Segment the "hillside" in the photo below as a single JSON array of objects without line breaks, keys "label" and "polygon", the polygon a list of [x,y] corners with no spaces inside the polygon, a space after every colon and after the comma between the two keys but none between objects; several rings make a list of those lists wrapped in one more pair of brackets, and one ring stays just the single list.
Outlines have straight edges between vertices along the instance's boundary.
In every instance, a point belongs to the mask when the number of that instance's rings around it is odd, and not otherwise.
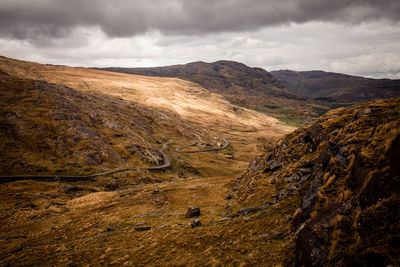
[{"label": "hillside", "polygon": [[1,105],[0,134],[0,163],[1,175],[10,174],[85,174],[92,173],[97,170],[112,169],[119,167],[158,165],[162,163],[163,159],[157,148],[161,144],[174,138],[185,140],[196,140],[213,145],[222,140],[215,134],[202,128],[197,128],[189,125],[174,114],[144,107],[137,103],[126,101],[97,92],[82,92],[63,85],[58,85],[42,81],[14,77],[6,75],[0,75],[1,82],[0,87]]},{"label": "hillside", "polygon": [[[262,113],[235,106],[197,84],[176,78],[150,77],[63,66],[44,65],[1,57],[0,62],[0,238],[0,265],[43,265],[47,266],[84,265],[269,266],[338,266],[371,265],[376,266],[399,265],[399,216],[400,98],[361,104],[331,111],[311,125],[295,130]],[[96,176],[87,175],[122,169],[120,172]]]},{"label": "hillside", "polygon": [[[141,264],[162,265],[202,264],[243,263],[250,245],[238,232],[229,239],[242,249],[233,252],[226,245],[222,255],[220,247],[209,246],[226,234],[230,225],[241,231],[243,222],[218,221],[226,215],[230,180],[241,173],[250,159],[293,129],[264,114],[236,106],[196,84],[175,78],[156,78],[61,66],[45,65],[0,57],[0,221],[0,265],[82,265],[86,264],[129,265]],[[188,207],[194,205],[201,208],[201,227],[191,228],[192,219],[184,217]],[[267,247],[259,246],[251,262],[260,262],[260,255],[266,255]],[[276,257],[267,257],[264,262],[277,262]],[[110,174],[95,176],[91,175],[105,172]],[[109,173],[121,169],[125,171]]]},{"label": "hillside", "polygon": [[350,104],[391,98],[400,97],[400,80],[380,79],[372,79],[336,73],[320,71],[302,71],[300,72],[288,70],[280,70],[278,71],[271,71],[271,74],[281,82],[292,92],[302,97],[328,102],[343,104]]},{"label": "hillside", "polygon": [[283,216],[287,221],[281,224],[282,239],[287,240],[285,246],[292,248],[287,260],[288,265],[305,266],[396,266],[400,263],[398,242],[399,238],[400,204],[400,171],[398,161],[400,154],[400,98],[383,101],[361,104],[351,108],[342,108],[332,111],[320,118],[311,126],[299,129],[281,139],[277,145],[264,155],[256,158],[251,162],[246,173],[234,181],[232,187],[239,205],[252,206],[247,210],[254,213],[267,212],[273,217]]},{"label": "hillside", "polygon": [[240,63],[232,61],[218,61],[213,63],[197,62],[190,63],[183,65],[176,65],[163,67],[143,68],[103,68],[109,71],[158,77],[175,77],[199,84],[211,92],[221,95],[232,104],[261,111],[273,116],[278,117],[285,121],[289,121],[305,122],[310,121],[310,117],[317,117],[328,109],[324,106],[312,101],[306,101],[302,98],[294,94],[268,72],[261,68],[252,68]]}]

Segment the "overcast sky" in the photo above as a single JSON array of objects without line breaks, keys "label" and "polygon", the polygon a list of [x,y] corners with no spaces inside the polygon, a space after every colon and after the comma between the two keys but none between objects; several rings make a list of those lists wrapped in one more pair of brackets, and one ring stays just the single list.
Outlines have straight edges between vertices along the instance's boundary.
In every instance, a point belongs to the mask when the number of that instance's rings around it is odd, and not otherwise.
[{"label": "overcast sky", "polygon": [[254,67],[262,67],[268,70],[286,69],[303,70],[317,69],[373,77],[400,78],[400,0],[0,0],[0,55],[43,63],[77,66],[108,66],[137,67],[182,64],[194,61],[214,62],[221,59],[238,61]]}]

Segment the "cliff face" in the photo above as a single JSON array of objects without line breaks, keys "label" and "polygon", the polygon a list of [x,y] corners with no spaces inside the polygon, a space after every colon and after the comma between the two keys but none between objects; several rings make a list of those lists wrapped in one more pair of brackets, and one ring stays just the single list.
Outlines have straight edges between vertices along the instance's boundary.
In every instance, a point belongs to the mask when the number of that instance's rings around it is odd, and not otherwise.
[{"label": "cliff face", "polygon": [[283,138],[269,153],[252,161],[246,173],[235,181],[233,187],[239,202],[246,203],[262,202],[275,197],[276,206],[281,202],[290,203],[293,207],[291,221],[294,251],[293,259],[296,265],[314,266],[329,265],[341,266],[362,265],[382,266],[392,264],[399,265],[400,215],[400,98],[363,104],[350,108],[343,108],[332,111],[307,128],[301,128]]}]

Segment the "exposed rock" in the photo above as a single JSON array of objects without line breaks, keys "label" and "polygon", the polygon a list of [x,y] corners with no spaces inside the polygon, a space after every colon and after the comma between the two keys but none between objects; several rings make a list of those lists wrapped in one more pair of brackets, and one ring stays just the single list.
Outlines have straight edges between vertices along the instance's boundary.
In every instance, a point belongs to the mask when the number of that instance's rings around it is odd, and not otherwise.
[{"label": "exposed rock", "polygon": [[84,152],[85,159],[87,163],[87,164],[92,165],[99,165],[103,163],[103,160],[101,156],[96,152],[86,152],[85,154]]},{"label": "exposed rock", "polygon": [[149,226],[139,226],[135,227],[135,230],[138,231],[146,231],[151,229],[151,227]]},{"label": "exposed rock", "polygon": [[234,197],[230,194],[226,196],[225,199],[226,200],[230,200]]},{"label": "exposed rock", "polygon": [[[399,265],[398,250],[393,248],[400,238],[400,225],[396,222],[400,221],[400,163],[400,99],[391,99],[332,111],[308,127],[299,129],[281,139],[273,151],[253,159],[246,173],[232,182],[232,188],[235,193],[235,199],[249,203],[260,202],[272,196],[267,192],[276,192],[276,201],[293,206],[290,222],[295,235],[294,254],[295,261],[288,265],[303,266],[374,266]],[[242,215],[257,211],[260,206],[243,209],[237,212]]]},{"label": "exposed rock", "polygon": [[241,209],[237,211],[237,213],[243,216],[244,215],[245,215],[257,212],[257,210],[258,212],[260,208],[258,207],[248,207]]},{"label": "exposed rock", "polygon": [[191,227],[193,228],[197,227],[202,226],[202,225],[199,219],[194,219],[191,223]]},{"label": "exposed rock", "polygon": [[189,206],[185,216],[188,218],[199,216],[200,216],[200,208],[198,207],[193,206]]}]

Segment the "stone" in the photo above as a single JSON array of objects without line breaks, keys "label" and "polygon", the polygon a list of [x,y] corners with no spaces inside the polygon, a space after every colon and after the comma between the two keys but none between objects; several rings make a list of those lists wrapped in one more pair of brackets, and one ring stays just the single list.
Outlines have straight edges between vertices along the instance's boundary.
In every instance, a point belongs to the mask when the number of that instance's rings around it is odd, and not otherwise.
[{"label": "stone", "polygon": [[79,187],[74,185],[64,185],[64,187],[63,188],[65,193],[71,193],[69,192],[79,191]]},{"label": "stone", "polygon": [[151,229],[151,227],[149,226],[139,226],[134,228],[136,229],[134,230],[139,231],[146,231]]},{"label": "stone", "polygon": [[269,164],[269,167],[271,171],[275,171],[279,169],[281,167],[281,163],[278,161],[273,161],[273,162]]},{"label": "stone", "polygon": [[189,206],[187,211],[186,213],[186,217],[188,218],[200,216],[200,208],[193,206]]},{"label": "stone", "polygon": [[199,219],[194,219],[191,223],[191,227],[193,228],[197,227],[202,226],[202,225]]},{"label": "stone", "polygon": [[237,213],[243,216],[244,215],[245,215],[257,212],[260,209],[257,207],[248,207],[241,209],[237,211]]}]

